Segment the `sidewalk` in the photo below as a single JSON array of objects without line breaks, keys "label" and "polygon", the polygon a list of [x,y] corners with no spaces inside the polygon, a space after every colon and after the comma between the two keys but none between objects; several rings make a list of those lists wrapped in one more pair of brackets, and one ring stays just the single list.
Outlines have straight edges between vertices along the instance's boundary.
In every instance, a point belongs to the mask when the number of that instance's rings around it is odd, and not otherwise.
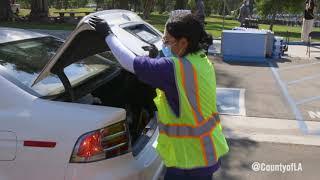
[{"label": "sidewalk", "polygon": [[[318,132],[319,134],[304,134],[301,130],[299,126],[299,122],[295,120],[289,120],[269,118],[248,117],[240,116],[232,116],[222,115],[221,117],[224,133],[228,139],[236,139],[234,140],[243,139],[247,139],[252,141],[261,142],[283,143],[287,144],[306,145],[319,146],[320,149],[320,122],[312,121],[306,121],[306,124],[309,128],[310,132]],[[319,163],[320,166],[320,160]]]}]

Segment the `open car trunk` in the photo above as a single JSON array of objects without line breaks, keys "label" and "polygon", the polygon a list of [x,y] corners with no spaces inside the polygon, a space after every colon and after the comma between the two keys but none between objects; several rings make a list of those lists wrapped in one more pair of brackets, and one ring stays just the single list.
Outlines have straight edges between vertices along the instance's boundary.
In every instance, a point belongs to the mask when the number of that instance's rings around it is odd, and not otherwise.
[{"label": "open car trunk", "polygon": [[[109,49],[104,40],[88,23],[88,17],[85,17],[71,34],[62,46],[58,50],[52,58],[46,65],[34,82],[35,85],[51,74],[57,75],[61,81],[64,87],[64,92],[47,98],[59,101],[68,101],[78,103],[125,108],[127,115],[126,120],[130,135],[132,151],[133,155],[137,155],[148,142],[156,130],[157,126],[154,112],[156,109],[153,100],[156,95],[155,89],[141,82],[132,74],[123,70],[116,61],[110,64],[107,72],[101,72],[94,76],[86,79],[77,84],[72,84],[70,79],[64,69],[75,64],[88,57],[99,57],[107,62],[111,62],[108,56],[102,56],[103,53],[108,52],[112,54]],[[133,52],[138,55],[143,55],[144,51],[142,47],[148,45],[132,33],[124,31],[118,26],[113,25],[112,28],[116,36]],[[161,39],[161,34],[153,33],[156,35]]]},{"label": "open car trunk", "polygon": [[[156,108],[154,104],[153,99],[156,95],[154,89],[147,85],[141,82],[133,75],[123,70],[118,73],[119,74],[114,77],[97,88],[85,95],[76,99],[75,102],[78,103],[89,104],[122,108],[126,110],[126,121],[129,128],[131,143],[132,151],[133,155],[137,155],[147,143],[155,131],[157,126],[155,115]],[[63,98],[58,100],[63,101]]]}]

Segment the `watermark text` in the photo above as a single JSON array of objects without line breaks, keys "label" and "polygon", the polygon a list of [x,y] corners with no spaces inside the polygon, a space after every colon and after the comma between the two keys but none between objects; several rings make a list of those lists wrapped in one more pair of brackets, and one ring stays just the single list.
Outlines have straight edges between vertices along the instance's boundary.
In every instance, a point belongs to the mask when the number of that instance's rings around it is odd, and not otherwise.
[{"label": "watermark text", "polygon": [[270,164],[262,162],[254,162],[253,164],[252,162],[252,167],[251,167],[253,171],[258,172],[279,172],[283,173],[290,172],[302,172],[303,170],[302,163],[291,163],[283,164],[285,163],[274,164]]}]

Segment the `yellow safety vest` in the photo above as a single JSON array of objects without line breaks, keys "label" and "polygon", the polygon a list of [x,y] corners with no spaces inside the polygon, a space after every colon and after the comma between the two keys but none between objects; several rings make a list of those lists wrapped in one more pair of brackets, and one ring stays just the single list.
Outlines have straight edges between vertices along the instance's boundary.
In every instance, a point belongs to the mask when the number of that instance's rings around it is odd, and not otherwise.
[{"label": "yellow safety vest", "polygon": [[170,106],[163,91],[157,89],[157,96],[154,100],[158,110],[158,118],[160,134],[158,139],[157,150],[162,158],[166,166],[187,169],[210,166],[216,164],[219,158],[228,152],[229,150],[226,140],[222,132],[222,128],[216,106],[216,85],[215,72],[213,67],[208,58],[201,52],[191,54],[184,58],[171,57],[174,63],[175,76],[175,80],[179,95],[180,117],[176,116]]}]

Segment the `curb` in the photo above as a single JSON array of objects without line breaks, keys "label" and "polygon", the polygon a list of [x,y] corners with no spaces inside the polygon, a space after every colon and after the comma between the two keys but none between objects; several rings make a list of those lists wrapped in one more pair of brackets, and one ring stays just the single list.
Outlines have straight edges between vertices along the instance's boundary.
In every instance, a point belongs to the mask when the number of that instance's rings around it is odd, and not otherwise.
[{"label": "curb", "polygon": [[[221,115],[221,120],[225,137],[231,139],[247,139],[259,142],[265,142],[280,143],[301,145],[305,145],[320,146],[320,135],[316,135],[304,134],[300,129],[297,120],[280,119],[266,118],[250,117],[240,116],[233,116]],[[316,131],[320,129],[320,122],[312,121],[305,121],[310,130]]]}]

